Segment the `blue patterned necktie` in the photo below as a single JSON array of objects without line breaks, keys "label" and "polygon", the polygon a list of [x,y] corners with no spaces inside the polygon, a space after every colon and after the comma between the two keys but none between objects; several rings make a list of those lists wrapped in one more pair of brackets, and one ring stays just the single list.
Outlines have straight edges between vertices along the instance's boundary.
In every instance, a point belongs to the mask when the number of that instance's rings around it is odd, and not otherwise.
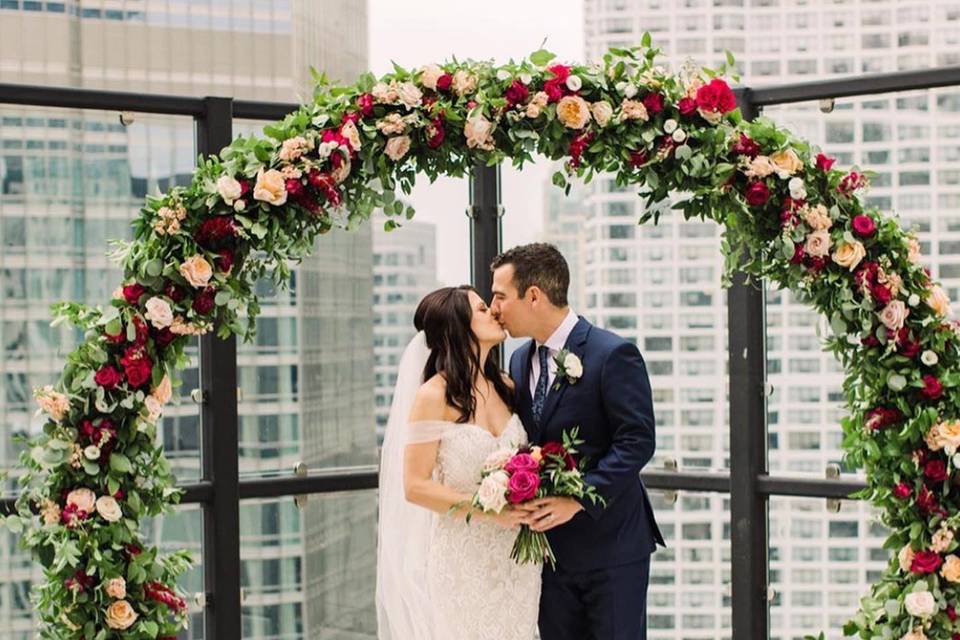
[{"label": "blue patterned necktie", "polygon": [[545,345],[541,345],[538,350],[540,370],[533,400],[532,410],[534,421],[539,427],[540,420],[544,406],[548,388],[549,377],[548,362],[549,347]]}]

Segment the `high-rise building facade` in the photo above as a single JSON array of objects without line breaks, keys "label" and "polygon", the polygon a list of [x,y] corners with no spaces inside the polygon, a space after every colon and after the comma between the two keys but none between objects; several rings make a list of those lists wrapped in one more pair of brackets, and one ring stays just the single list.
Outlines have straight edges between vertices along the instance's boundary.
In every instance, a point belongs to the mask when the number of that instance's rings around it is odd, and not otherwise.
[{"label": "high-rise building facade", "polygon": [[[111,238],[125,239],[145,195],[189,182],[196,156],[194,123],[189,118],[136,115],[132,124],[121,124],[116,112],[0,106],[0,434],[0,466],[14,468],[16,453],[10,436],[37,429],[30,389],[54,381],[76,337],[70,329],[49,327],[49,304],[63,299],[105,304],[121,275],[104,256]],[[311,95],[310,67],[347,82],[367,69],[367,4],[341,0],[93,0],[57,2],[6,0],[0,3],[0,82],[187,95],[220,95],[268,101],[297,102]],[[261,286],[263,310],[255,343],[241,346],[239,355],[241,475],[289,473],[301,462],[311,471],[376,462],[373,392],[372,232],[368,229],[321,236],[312,256],[296,267],[285,292]],[[302,510],[291,499],[243,501],[241,508],[245,638],[374,637],[373,591],[376,501],[373,492],[310,498]],[[0,636],[19,640],[31,637],[35,626],[27,593],[38,574],[9,533],[0,542]],[[199,476],[199,411],[189,398],[198,378],[196,368],[186,370],[179,405],[163,421],[161,437],[181,481]],[[200,550],[200,509],[183,507],[178,514],[144,525],[163,546]],[[187,591],[199,591],[201,571],[195,569],[182,583]],[[237,121],[234,132],[256,133],[265,123]],[[199,615],[187,637],[204,637]]]},{"label": "high-rise building facade", "polygon": [[[721,287],[720,230],[712,223],[686,222],[675,212],[666,213],[659,225],[635,226],[644,204],[632,190],[620,191],[612,180],[595,179],[587,196],[581,269],[585,275],[585,313],[598,323],[637,341],[652,377],[658,426],[656,467],[674,459],[682,469],[721,469],[729,467],[729,422],[727,412],[726,295]],[[960,58],[960,7],[954,2],[876,0],[585,0],[586,59],[598,59],[608,48],[637,46],[646,31],[663,51],[662,65],[676,70],[687,60],[718,67],[727,49],[735,55],[743,84],[753,86],[956,64]],[[904,226],[917,228],[928,264],[956,299],[960,274],[960,89],[948,89],[838,101],[831,113],[821,113],[819,103],[767,109],[765,114],[819,145],[842,165],[857,165],[878,171],[867,197],[870,203],[900,213]],[[841,626],[855,611],[859,599],[887,563],[889,554],[880,547],[886,535],[867,504],[845,501],[839,514],[827,511],[824,499],[771,498],[770,507],[771,637],[792,638],[826,629],[828,637],[841,637]],[[816,331],[821,319],[789,293],[767,290],[770,472],[823,477],[828,465],[841,463],[842,371],[830,355],[822,352]],[[671,548],[656,553],[651,580],[649,638],[710,638],[730,637],[729,501],[726,497],[681,492],[675,504],[658,498],[657,511]]]}]

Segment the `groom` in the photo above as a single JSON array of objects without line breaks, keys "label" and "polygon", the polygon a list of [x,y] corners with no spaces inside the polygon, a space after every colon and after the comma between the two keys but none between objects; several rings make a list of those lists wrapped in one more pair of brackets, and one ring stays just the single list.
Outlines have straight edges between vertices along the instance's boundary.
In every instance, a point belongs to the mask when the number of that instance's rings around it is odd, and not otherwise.
[{"label": "groom", "polygon": [[[643,359],[634,344],[577,316],[566,303],[570,272],[562,254],[552,244],[535,243],[512,248],[493,259],[492,311],[511,336],[532,338],[512,354],[509,371],[516,386],[517,409],[533,445],[562,440],[562,432],[579,426],[580,455],[589,459],[585,479],[606,501],[605,507],[569,498],[547,498],[529,506],[528,522],[535,531],[546,531],[557,560],[556,569],[544,568],[539,620],[541,640],[641,640],[646,638],[646,600],[651,554],[663,540],[639,472],[651,460],[655,449],[655,425],[650,384]],[[560,372],[554,358],[563,349],[579,357],[582,371],[575,364]]]}]

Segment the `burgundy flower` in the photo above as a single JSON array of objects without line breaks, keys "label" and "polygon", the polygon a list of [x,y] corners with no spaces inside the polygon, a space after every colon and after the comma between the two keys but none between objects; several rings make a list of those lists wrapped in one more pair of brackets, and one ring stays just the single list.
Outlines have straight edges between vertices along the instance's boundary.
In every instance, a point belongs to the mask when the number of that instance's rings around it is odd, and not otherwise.
[{"label": "burgundy flower", "polygon": [[726,113],[732,111],[736,108],[736,100],[735,96],[727,83],[721,79],[715,78],[709,83],[699,88],[696,94],[696,102],[699,109],[710,112],[715,112]]},{"label": "burgundy flower", "polygon": [[114,344],[123,344],[126,340],[126,331],[122,326],[120,332],[117,334],[111,334],[105,331],[103,335],[108,341]]},{"label": "burgundy flower", "polygon": [[658,93],[649,93],[644,97],[642,101],[648,113],[653,115],[663,111],[664,105],[664,99],[662,94]]},{"label": "burgundy flower", "polygon": [[929,460],[924,467],[924,474],[926,478],[935,483],[943,482],[947,477],[946,463],[942,460],[938,459]]},{"label": "burgundy flower", "polygon": [[142,548],[138,545],[133,543],[129,543],[125,548],[126,553],[128,557],[134,557],[140,555],[142,552]]},{"label": "burgundy flower", "polygon": [[800,222],[799,216],[794,212],[788,209],[781,210],[780,219],[780,224],[781,228],[795,228]]},{"label": "burgundy flower", "polygon": [[524,104],[527,100],[529,96],[529,89],[519,80],[514,80],[510,86],[506,90],[504,95],[507,101],[508,108]]},{"label": "burgundy flower", "polygon": [[145,293],[144,287],[138,283],[132,283],[134,284],[127,285],[123,287],[123,295],[128,304],[135,306],[138,305],[140,297]]},{"label": "burgundy flower", "polygon": [[437,90],[445,92],[449,90],[452,84],[452,75],[448,73],[445,73],[438,77],[436,84]]},{"label": "burgundy flower", "polygon": [[215,307],[215,288],[211,287],[207,287],[195,297],[192,306],[193,310],[202,315],[208,315]]},{"label": "burgundy flower", "polygon": [[906,358],[913,359],[920,353],[921,349],[920,343],[912,339],[912,335],[907,327],[903,327],[896,333],[896,339],[899,349],[899,353]]},{"label": "burgundy flower", "polygon": [[805,259],[805,264],[808,270],[813,273],[819,273],[825,269],[829,261],[829,257],[823,256],[807,256]]},{"label": "burgundy flower", "polygon": [[874,284],[870,289],[871,296],[881,305],[887,305],[892,299],[892,295],[890,290],[887,286],[879,284]]},{"label": "burgundy flower", "polygon": [[90,516],[86,511],[78,508],[75,504],[67,504],[61,512],[61,521],[68,529],[72,529],[78,526]]},{"label": "burgundy flower", "polygon": [[152,362],[141,347],[133,346],[128,349],[120,361],[123,366],[127,381],[132,388],[139,388],[150,380],[152,375]]},{"label": "burgundy flower", "polygon": [[558,64],[547,68],[553,75],[552,79],[545,81],[543,89],[548,97],[548,102],[558,102],[568,91],[566,85],[566,81],[570,74],[570,67],[565,65]]},{"label": "burgundy flower", "polygon": [[635,150],[630,152],[630,162],[631,166],[635,167],[639,167],[644,164],[649,160],[649,153],[645,150],[641,149],[639,150]]},{"label": "burgundy flower", "polygon": [[374,101],[373,95],[369,93],[365,93],[358,96],[356,102],[359,112],[365,117],[369,117],[373,115]]},{"label": "burgundy flower", "polygon": [[870,429],[876,431],[897,423],[903,418],[902,414],[897,408],[877,407],[866,412],[864,419],[865,426]]},{"label": "burgundy flower", "polygon": [[[958,616],[956,611],[953,605],[948,605],[946,609],[946,613],[950,621],[956,621]],[[954,634],[955,638],[958,634]]]},{"label": "burgundy flower", "polygon": [[95,375],[95,382],[100,386],[107,390],[111,390],[117,387],[123,380],[123,376],[118,370],[113,367],[108,365],[101,368]]},{"label": "burgundy flower", "polygon": [[866,187],[868,183],[868,181],[865,175],[856,171],[852,171],[842,178],[837,188],[838,192],[845,195],[849,195],[858,189]]},{"label": "burgundy flower", "polygon": [[541,449],[541,453],[545,459],[546,458],[553,456],[563,460],[566,469],[571,470],[576,469],[576,462],[566,449],[558,442],[546,442]]},{"label": "burgundy flower", "polygon": [[359,122],[361,118],[361,114],[356,111],[351,111],[344,114],[341,121],[341,134],[344,125],[349,122],[353,123],[355,125]]},{"label": "burgundy flower", "polygon": [[688,117],[696,113],[697,107],[695,100],[689,97],[684,97],[677,103],[677,107],[681,116]]},{"label": "burgundy flower", "polygon": [[228,249],[222,249],[218,255],[217,262],[220,272],[229,273],[233,267],[235,256],[232,250]]},{"label": "burgundy flower", "polygon": [[927,400],[937,400],[942,396],[943,388],[942,384],[936,376],[929,374],[925,374],[922,379],[923,379],[924,386],[920,391],[920,395]]},{"label": "burgundy flower", "polygon": [[868,216],[863,214],[859,214],[852,219],[852,226],[854,233],[863,238],[867,238],[873,235],[876,230],[876,224],[873,219]]},{"label": "burgundy flower", "polygon": [[519,471],[511,475],[508,486],[507,500],[513,504],[517,504],[528,501],[535,497],[540,484],[540,479],[538,473],[527,471]]},{"label": "burgundy flower", "polygon": [[[300,179],[290,178],[285,181],[285,186],[287,193],[294,198],[297,198],[303,194],[303,185]],[[340,156],[340,154],[333,154],[333,156]]]},{"label": "burgundy flower", "polygon": [[164,290],[165,295],[175,302],[180,302],[185,298],[186,294],[185,290],[181,287],[173,283],[169,283]]},{"label": "burgundy flower", "polygon": [[158,345],[165,347],[178,337],[168,328],[163,328],[156,333],[155,339]]},{"label": "burgundy flower", "polygon": [[752,206],[762,206],[767,202],[770,196],[769,190],[765,183],[757,181],[749,184],[745,192],[746,201]]},{"label": "burgundy flower", "polygon": [[831,169],[835,162],[835,158],[828,157],[822,153],[818,153],[816,157],[816,168],[824,172],[827,172]]},{"label": "burgundy flower", "polygon": [[794,243],[794,254],[791,258],[790,261],[791,264],[802,264],[805,258],[805,251],[803,243]]},{"label": "burgundy flower", "polygon": [[934,573],[942,565],[942,559],[938,552],[924,550],[915,553],[911,566],[911,572],[918,574],[925,574]]},{"label": "burgundy flower", "polygon": [[870,348],[877,347],[881,344],[875,335],[871,334],[861,339],[861,344],[866,347]]},{"label": "burgundy flower", "polygon": [[194,240],[200,245],[204,247],[213,249],[218,248],[224,243],[236,236],[237,231],[232,216],[216,216],[204,220],[199,226],[194,234]]},{"label": "burgundy flower", "polygon": [[558,102],[564,95],[563,84],[551,80],[544,83],[544,91],[547,95],[549,104],[550,103]]},{"label": "burgundy flower", "polygon": [[93,576],[89,576],[82,570],[78,570],[73,577],[69,578],[64,581],[64,585],[67,589],[76,593],[81,593],[93,587],[95,582],[95,581]]},{"label": "burgundy flower", "polygon": [[427,138],[426,144],[428,148],[435,149],[439,148],[442,144],[445,138],[445,128],[443,115],[441,114],[431,120],[426,126]]},{"label": "burgundy flower", "polygon": [[536,472],[539,470],[539,463],[529,454],[523,453],[519,453],[514,456],[505,464],[504,469],[507,473],[512,474],[523,471]]},{"label": "burgundy flower", "polygon": [[736,155],[743,155],[754,159],[760,152],[760,146],[755,141],[745,134],[741,133],[738,141],[733,145],[732,150]]},{"label": "burgundy flower", "polygon": [[920,489],[917,495],[916,503],[921,513],[926,514],[934,513],[939,511],[940,507],[934,495],[925,485],[921,485]]},{"label": "burgundy flower", "polygon": [[587,132],[575,137],[571,142],[569,147],[569,151],[571,158],[570,163],[572,167],[577,167],[580,163],[582,154],[593,140],[595,135],[591,132]]},{"label": "burgundy flower", "polygon": [[894,486],[893,491],[894,496],[901,499],[905,499],[909,497],[912,492],[910,487],[906,482],[901,482]]}]

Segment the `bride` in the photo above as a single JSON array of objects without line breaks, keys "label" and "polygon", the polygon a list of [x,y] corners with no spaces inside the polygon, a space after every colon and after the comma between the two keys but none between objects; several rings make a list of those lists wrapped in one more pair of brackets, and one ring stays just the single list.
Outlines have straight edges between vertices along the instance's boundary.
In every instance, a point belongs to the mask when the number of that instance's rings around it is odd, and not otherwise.
[{"label": "bride", "polygon": [[526,433],[513,408],[513,383],[499,368],[494,354],[507,335],[472,286],[446,287],[428,294],[419,304],[413,321],[418,333],[403,353],[383,446],[380,475],[377,594],[378,636],[381,640],[487,640],[533,640],[539,606],[541,566],[535,564],[517,565],[510,557],[511,546],[526,512],[508,506],[498,515],[473,514],[468,524],[461,503],[468,502],[478,487],[484,460],[496,450],[528,444]]}]

